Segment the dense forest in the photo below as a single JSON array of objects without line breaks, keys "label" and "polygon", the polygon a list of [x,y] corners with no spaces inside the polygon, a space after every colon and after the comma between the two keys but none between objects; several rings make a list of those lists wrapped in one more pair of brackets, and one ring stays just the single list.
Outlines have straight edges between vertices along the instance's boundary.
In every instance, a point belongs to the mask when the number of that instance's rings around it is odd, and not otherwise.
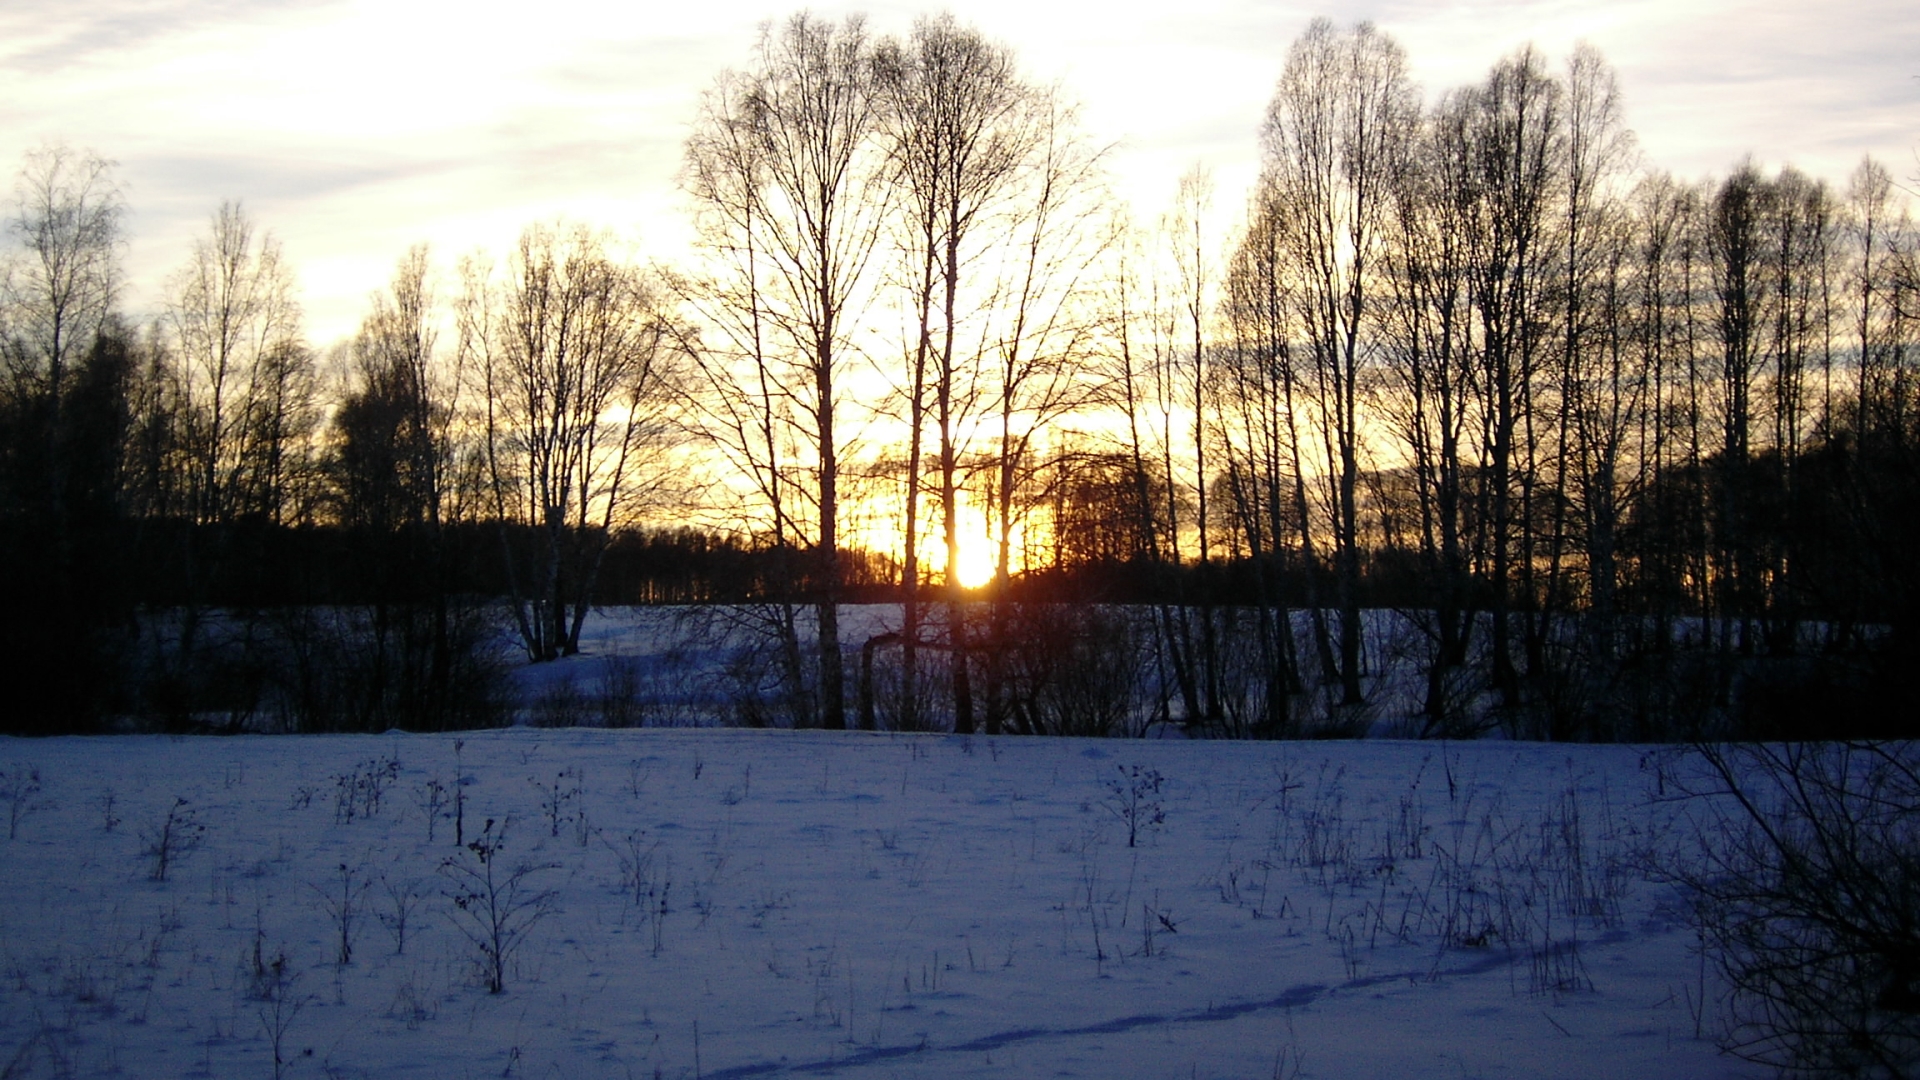
[{"label": "dense forest", "polygon": [[[290,258],[237,201],[220,204],[151,313],[122,310],[125,200],[105,158],[56,144],[29,154],[16,179],[0,313],[0,658],[20,693],[1,724],[18,733],[163,728],[436,729],[503,722],[516,714],[498,640],[532,663],[572,656],[595,604],[729,604],[756,636],[738,677],[766,723],[1001,732],[1142,730],[1082,716],[1104,664],[1149,666],[1153,690],[1118,706],[1197,735],[1359,735],[1378,718],[1383,650],[1411,651],[1423,685],[1402,729],[1421,735],[1597,740],[1903,733],[1920,652],[1920,245],[1898,176],[1872,159],[1837,181],[1738,161],[1720,178],[1679,180],[1637,156],[1612,69],[1588,47],[1558,61],[1523,46],[1473,84],[1423,96],[1397,43],[1374,27],[1315,21],[1287,51],[1259,134],[1264,167],[1243,209],[1219,214],[1208,172],[1196,166],[1165,213],[1142,223],[1115,209],[1101,159],[1058,90],[1027,78],[1009,50],[947,16],[896,38],[802,14],[768,26],[745,64],[716,78],[691,124],[682,176],[700,244],[677,264],[629,260],[602,230],[566,221],[530,225],[508,251],[440,265],[424,246],[405,252],[351,339],[322,349],[304,336]],[[843,605],[894,604],[883,634],[842,632]]]}]

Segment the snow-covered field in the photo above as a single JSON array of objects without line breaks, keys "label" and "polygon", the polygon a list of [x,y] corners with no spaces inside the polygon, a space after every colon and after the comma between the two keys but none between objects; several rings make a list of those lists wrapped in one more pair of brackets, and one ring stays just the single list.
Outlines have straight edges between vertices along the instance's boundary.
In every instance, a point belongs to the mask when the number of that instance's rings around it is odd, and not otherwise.
[{"label": "snow-covered field", "polygon": [[[0,739],[0,802],[14,834],[0,845],[0,1062],[5,1076],[700,1077],[1708,1077],[1761,1075],[1713,1050],[1714,993],[1674,894],[1642,873],[1642,854],[1679,838],[1647,793],[1655,751],[1634,748],[1392,742],[1256,744],[694,730],[511,730],[460,736]],[[485,985],[496,958],[503,991]]]}]

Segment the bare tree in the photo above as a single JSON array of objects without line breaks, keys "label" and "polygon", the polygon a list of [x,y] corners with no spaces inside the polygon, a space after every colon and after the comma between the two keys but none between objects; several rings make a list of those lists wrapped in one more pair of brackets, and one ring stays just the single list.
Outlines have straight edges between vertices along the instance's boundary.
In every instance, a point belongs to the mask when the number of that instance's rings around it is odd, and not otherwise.
[{"label": "bare tree", "polygon": [[1616,187],[1631,162],[1632,135],[1624,129],[1614,73],[1595,49],[1582,43],[1567,64],[1565,182],[1562,220],[1564,333],[1558,390],[1564,412],[1560,475],[1565,497],[1555,502],[1559,513],[1578,508],[1587,582],[1588,624],[1598,661],[1605,667],[1616,651],[1614,619],[1618,587],[1617,540],[1621,519],[1620,507],[1633,463],[1626,459],[1628,435],[1644,405],[1647,386],[1641,369],[1628,356],[1625,337],[1627,228]]},{"label": "bare tree", "polygon": [[[1205,712],[1184,579],[1183,535],[1189,528],[1193,483],[1183,481],[1182,470],[1199,429],[1195,422],[1204,403],[1193,395],[1202,384],[1192,377],[1191,327],[1181,326],[1179,269],[1170,263],[1167,242],[1181,245],[1180,211],[1176,207],[1152,233],[1122,225],[1117,251],[1115,334],[1109,397],[1126,417],[1128,452],[1132,459],[1134,506],[1152,563],[1163,569],[1155,613],[1154,657],[1160,673],[1156,721],[1171,722],[1173,698],[1180,699],[1182,723],[1201,723]],[[1191,182],[1183,185],[1192,196],[1205,193],[1204,169],[1189,171]]]},{"label": "bare tree", "polygon": [[253,225],[237,202],[224,202],[212,217],[209,235],[196,241],[189,263],[175,276],[166,315],[190,408],[183,431],[190,465],[190,512],[197,523],[225,525],[249,514],[280,520],[288,444],[311,419],[311,359],[300,338],[300,312],[292,296],[292,277],[271,234],[256,238]]},{"label": "bare tree", "polygon": [[1100,329],[1089,282],[1111,236],[1095,225],[1101,191],[1099,155],[1079,138],[1072,111],[1050,96],[1041,95],[1029,102],[1034,137],[1010,214],[982,357],[992,435],[987,496],[989,528],[995,542],[988,673],[988,733],[999,733],[1009,708],[1001,687],[1008,644],[1008,584],[1013,573],[1013,542],[1026,511],[1042,500],[1030,492],[1037,477],[1051,466],[1037,448],[1058,421],[1089,402],[1094,388],[1080,373]]},{"label": "bare tree", "polygon": [[[1738,617],[1738,646],[1743,653],[1755,647],[1752,632],[1759,578],[1750,517],[1754,506],[1747,492],[1755,424],[1753,394],[1762,361],[1761,336],[1768,297],[1764,277],[1764,204],[1769,196],[1765,180],[1749,160],[1719,185],[1709,210],[1707,237],[1716,303],[1715,324],[1720,350],[1718,366],[1719,435],[1715,517],[1716,605],[1724,618]],[[1720,635],[1724,644],[1733,637],[1725,628]]]},{"label": "bare tree", "polygon": [[[1543,169],[1519,203],[1531,206],[1533,265],[1511,281],[1531,280],[1533,330],[1518,341],[1528,378],[1518,384],[1525,407],[1516,426],[1519,600],[1522,606],[1526,668],[1540,733],[1555,739],[1595,733],[1617,650],[1618,543],[1623,501],[1640,480],[1627,440],[1646,402],[1646,384],[1626,345],[1628,229],[1621,189],[1632,150],[1632,136],[1623,128],[1613,74],[1595,49],[1577,46],[1562,80],[1522,78],[1529,53],[1503,68],[1508,98],[1521,110],[1522,127],[1546,122],[1557,127],[1535,138],[1532,159]],[[1512,147],[1517,140],[1482,129],[1484,137]],[[1527,219],[1507,212],[1496,219],[1513,226]]]},{"label": "bare tree", "polygon": [[[1168,670],[1187,725],[1217,725],[1221,717],[1215,613],[1204,592],[1212,566],[1214,538],[1211,532],[1208,451],[1217,424],[1210,423],[1212,343],[1216,285],[1211,238],[1206,236],[1214,186],[1210,171],[1196,162],[1177,181],[1174,205],[1160,220],[1150,278],[1151,300],[1146,306],[1150,346],[1147,368],[1155,426],[1159,502],[1152,519],[1160,523],[1162,548],[1172,564],[1168,602],[1156,607],[1156,648]],[[1191,594],[1182,541],[1192,532],[1200,597]]]},{"label": "bare tree", "polygon": [[1364,424],[1361,401],[1381,338],[1377,324],[1384,309],[1376,268],[1388,238],[1393,188],[1417,125],[1418,105],[1399,46],[1366,22],[1343,32],[1323,18],[1314,22],[1292,47],[1262,129],[1264,168],[1275,212],[1286,229],[1285,251],[1290,275],[1298,280],[1304,399],[1319,446],[1316,472],[1324,478],[1323,519],[1332,544],[1340,628],[1338,673],[1343,707],[1361,705],[1360,547],[1358,497]]},{"label": "bare tree", "polygon": [[364,658],[356,724],[380,731],[396,725],[440,729],[460,722],[457,712],[485,689],[472,670],[487,651],[476,646],[479,619],[471,606],[460,604],[446,527],[458,518],[462,501],[458,479],[459,351],[439,348],[442,317],[427,246],[415,245],[399,260],[388,288],[374,294],[356,336],[347,344],[348,386],[332,417],[331,464],[338,522],[351,530],[360,564],[350,567],[369,606],[370,635],[349,645]]},{"label": "bare tree", "polygon": [[0,258],[0,565],[10,618],[0,633],[0,663],[42,687],[12,721],[15,730],[70,730],[91,721],[105,702],[114,672],[109,663],[127,603],[117,588],[121,545],[116,530],[123,385],[134,363],[132,338],[118,323],[115,312],[124,209],[108,161],[64,146],[50,145],[28,153],[16,180]]},{"label": "bare tree", "polygon": [[1679,497],[1698,473],[1692,430],[1692,336],[1695,306],[1683,290],[1699,200],[1696,190],[1662,173],[1643,177],[1630,196],[1632,317],[1627,328],[1647,395],[1632,437],[1644,480],[1628,507],[1643,538],[1638,552],[1637,582],[1654,621],[1645,638],[1663,659],[1670,650],[1674,620],[1686,599],[1689,579],[1699,576],[1689,570],[1691,547],[1683,538],[1696,519]]},{"label": "bare tree", "polygon": [[[254,224],[237,202],[227,201],[212,216],[207,234],[196,240],[189,261],[172,278],[163,319],[177,402],[183,409],[170,440],[179,450],[181,510],[194,527],[180,534],[185,602],[166,680],[182,692],[181,709],[192,711],[191,699],[216,690],[205,682],[214,675],[201,664],[203,615],[217,583],[234,580],[235,573],[265,569],[258,549],[248,538],[309,514],[314,440],[318,427],[312,354],[302,339],[291,274],[272,235],[256,235]],[[228,699],[229,723],[238,728],[257,703],[257,685],[244,679],[242,685],[218,688]]]},{"label": "bare tree", "polygon": [[[1509,714],[1523,704],[1512,619],[1517,603],[1524,619],[1535,613],[1537,521],[1533,512],[1539,474],[1536,401],[1546,345],[1555,326],[1546,307],[1556,249],[1550,234],[1563,144],[1562,87],[1544,69],[1539,55],[1529,47],[1498,63],[1482,84],[1454,93],[1441,107],[1452,114],[1441,129],[1464,143],[1458,150],[1470,167],[1460,175],[1467,198],[1466,256],[1474,313],[1475,377],[1482,480],[1476,492],[1476,512],[1484,523],[1491,612],[1492,684]],[[1530,647],[1538,642],[1531,619],[1522,626],[1521,643]]]},{"label": "bare tree", "polygon": [[485,450],[493,513],[500,524],[517,626],[529,658],[540,662],[575,653],[610,533],[630,508],[645,469],[660,462],[660,409],[667,395],[676,337],[661,310],[656,285],[641,272],[608,256],[604,237],[582,226],[534,226],[523,232],[497,294],[482,264],[469,260],[461,312],[462,347],[485,390]]},{"label": "bare tree", "polygon": [[[1124,506],[1147,565],[1158,571],[1179,560],[1177,498],[1172,491],[1171,463],[1157,460],[1152,413],[1157,410],[1162,418],[1161,446],[1170,446],[1171,407],[1166,366],[1168,353],[1162,307],[1151,275],[1143,275],[1145,236],[1121,215],[1116,215],[1110,247],[1113,257],[1106,368],[1101,377],[1101,398],[1123,420]],[[1172,681],[1192,715],[1198,714],[1189,692],[1191,682],[1174,634],[1179,615],[1173,604],[1156,604],[1154,654],[1159,694],[1150,722],[1166,723],[1172,718],[1166,669],[1173,668]]]},{"label": "bare tree", "polygon": [[703,97],[701,117],[689,142],[681,183],[696,199],[696,227],[714,267],[706,276],[674,278],[675,290],[696,315],[705,333],[689,342],[693,377],[684,398],[693,428],[750,496],[742,512],[730,507],[729,527],[743,529],[772,552],[771,572],[763,585],[766,603],[752,607],[754,630],[771,640],[785,717],[797,726],[815,722],[814,683],[802,656],[797,598],[801,572],[794,555],[801,540],[794,472],[799,455],[793,443],[799,419],[783,389],[775,350],[776,326],[764,296],[772,265],[761,222],[765,148],[758,132],[759,110],[751,76],[729,71]]},{"label": "bare tree", "polygon": [[1893,201],[1894,181],[1885,166],[1869,158],[1863,160],[1850,177],[1847,193],[1852,289],[1857,306],[1852,314],[1857,347],[1854,430],[1863,434],[1879,424],[1882,418],[1874,415],[1875,408],[1897,397],[1893,385],[1900,368],[1898,359],[1903,343],[1898,306],[1890,301],[1898,292],[1898,239],[1903,223]]},{"label": "bare tree", "polygon": [[805,447],[785,460],[810,473],[810,483],[789,486],[784,466],[772,474],[781,486],[774,516],[781,524],[811,522],[812,586],[818,634],[819,722],[830,728],[845,727],[845,682],[839,635],[843,453],[848,438],[839,426],[846,369],[857,355],[858,314],[871,301],[872,261],[887,205],[884,167],[873,137],[876,123],[871,44],[858,17],[836,25],[802,14],[763,29],[753,70],[723,77],[689,146],[690,189],[699,202],[709,245],[719,257],[719,304],[728,307],[736,336],[743,325],[751,329],[749,359],[763,376],[757,405],[750,382],[747,399],[723,408],[736,411],[740,432],[763,426],[769,446]]},{"label": "bare tree", "polygon": [[924,431],[930,420],[936,435],[934,492],[938,499],[945,552],[946,609],[956,730],[974,729],[967,626],[960,583],[963,431],[982,394],[978,355],[960,335],[992,310],[963,310],[962,304],[977,304],[976,272],[992,275],[993,266],[978,266],[994,243],[1014,239],[1006,234],[1008,204],[1017,193],[1025,195],[1032,156],[1045,133],[1035,118],[1037,93],[1018,77],[1011,52],[944,15],[917,20],[909,39],[883,41],[876,54],[878,116],[901,195],[897,209],[912,339],[905,348],[908,434],[903,579],[905,598],[903,650],[904,700],[913,701],[919,641],[918,512]]},{"label": "bare tree", "polygon": [[121,223],[126,207],[112,176],[113,163],[63,145],[47,145],[29,153],[15,182],[14,213],[8,220],[8,233],[20,247],[6,260],[4,286],[4,355],[16,382],[37,387],[58,401],[68,373],[112,315],[120,281]]},{"label": "bare tree", "polygon": [[29,153],[16,180],[14,208],[6,229],[18,246],[5,260],[0,292],[0,357],[7,366],[13,407],[39,414],[45,436],[44,463],[55,558],[68,558],[70,433],[67,413],[73,373],[102,334],[109,332],[120,279],[121,221],[126,208],[112,177],[112,162],[62,145],[47,145]]},{"label": "bare tree", "polygon": [[1472,734],[1479,727],[1463,684],[1475,626],[1477,545],[1471,505],[1477,472],[1476,401],[1467,256],[1471,157],[1459,129],[1464,113],[1443,108],[1428,119],[1414,148],[1414,160],[1395,188],[1395,242],[1389,247],[1386,282],[1392,291],[1389,322],[1383,336],[1392,372],[1388,410],[1394,430],[1407,449],[1414,486],[1421,558],[1429,583],[1429,607],[1420,614],[1430,640],[1423,731],[1433,735]]},{"label": "bare tree", "polygon": [[123,451],[121,499],[129,516],[138,519],[176,519],[184,516],[188,505],[185,451],[185,420],[188,413],[187,390],[168,331],[160,320],[148,324],[140,335],[136,362],[128,371],[125,402],[129,428]]},{"label": "bare tree", "polygon": [[388,532],[412,524],[431,525],[440,521],[454,381],[440,371],[436,355],[438,331],[427,247],[417,244],[399,261],[389,288],[371,296],[370,308],[349,346],[353,385],[335,417],[333,426],[341,437],[339,475],[342,491],[342,517],[349,523]]},{"label": "bare tree", "polygon": [[[1801,503],[1797,467],[1812,429],[1808,383],[1815,369],[1831,372],[1835,319],[1832,292],[1838,209],[1824,186],[1789,168],[1769,179],[1748,162],[1721,183],[1708,214],[1707,247],[1712,278],[1718,357],[1720,427],[1714,528],[1716,601],[1727,624],[1720,635],[1723,647],[1784,653],[1795,650],[1804,597],[1800,569],[1811,522],[1798,520]],[[1859,370],[1869,373],[1877,359],[1864,326]],[[1871,297],[1873,285],[1861,279],[1862,294]]]},{"label": "bare tree", "polygon": [[1771,319],[1765,329],[1765,346],[1771,377],[1769,400],[1771,459],[1765,482],[1779,505],[1773,525],[1777,538],[1763,554],[1765,632],[1770,652],[1796,652],[1806,596],[1799,570],[1813,523],[1803,519],[1798,466],[1812,431],[1810,380],[1817,367],[1830,369],[1832,300],[1830,296],[1837,207],[1826,186],[1793,169],[1783,169],[1771,184],[1767,262],[1774,301]]},{"label": "bare tree", "polygon": [[1295,327],[1291,280],[1285,277],[1279,223],[1261,210],[1258,195],[1249,208],[1248,220],[1226,270],[1224,312],[1229,342],[1216,369],[1219,385],[1216,391],[1232,520],[1244,543],[1259,598],[1256,629],[1263,697],[1249,715],[1258,734],[1281,735],[1293,729],[1290,699],[1300,684],[1292,621],[1282,582],[1299,527],[1289,509],[1295,467],[1282,414]]}]

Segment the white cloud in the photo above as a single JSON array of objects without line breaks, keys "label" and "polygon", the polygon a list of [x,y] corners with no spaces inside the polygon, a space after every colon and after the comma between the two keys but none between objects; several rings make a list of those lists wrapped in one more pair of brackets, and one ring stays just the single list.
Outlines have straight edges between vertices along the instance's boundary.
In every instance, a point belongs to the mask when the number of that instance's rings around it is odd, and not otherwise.
[{"label": "white cloud", "polygon": [[[699,94],[724,67],[747,63],[758,23],[792,11],[729,0],[647,5],[574,0],[488,5],[425,0],[286,2],[113,0],[103,3],[27,2],[0,11],[0,71],[13,89],[0,105],[0,163],[45,139],[67,140],[118,159],[134,212],[130,267],[136,301],[150,304],[219,199],[241,197],[301,268],[312,332],[322,342],[352,329],[365,298],[409,244],[426,238],[447,258],[480,245],[501,249],[526,222],[565,213],[641,236],[651,251],[670,256],[686,237],[673,181]],[[1650,162],[1689,176],[1722,170],[1746,153],[1839,180],[1866,151],[1906,167],[1920,114],[1920,22],[1891,0],[1868,0],[1817,9],[1786,1],[1676,5],[1651,0],[1337,4],[1315,8],[1247,0],[1096,8],[1074,0],[974,0],[954,5],[955,15],[1013,46],[1032,76],[1062,83],[1096,141],[1115,141],[1116,188],[1148,220],[1165,208],[1179,174],[1197,159],[1211,164],[1221,185],[1216,204],[1232,208],[1257,166],[1256,127],[1291,40],[1315,14],[1372,19],[1400,41],[1428,94],[1479,77],[1493,61],[1529,40],[1557,58],[1584,37],[1619,68],[1629,116]],[[924,8],[895,2],[865,6],[875,32],[903,32]],[[840,3],[813,9],[829,17],[856,7]]]}]

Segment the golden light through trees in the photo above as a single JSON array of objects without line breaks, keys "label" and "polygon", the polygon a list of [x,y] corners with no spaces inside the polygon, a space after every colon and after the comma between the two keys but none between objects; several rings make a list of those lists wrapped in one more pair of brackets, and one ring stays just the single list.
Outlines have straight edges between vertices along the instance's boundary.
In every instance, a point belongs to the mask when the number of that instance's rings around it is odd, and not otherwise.
[{"label": "golden light through trees", "polygon": [[[353,574],[311,571],[300,588],[380,593],[375,625],[450,651],[455,594],[501,596],[531,660],[573,655],[594,605],[634,597],[739,600],[753,629],[753,716],[806,726],[873,722],[850,663],[894,664],[900,726],[995,732],[1019,725],[1033,601],[1139,601],[1163,719],[1241,733],[1293,731],[1308,714],[1341,731],[1372,722],[1382,608],[1417,612],[1417,638],[1393,647],[1423,657],[1428,734],[1507,724],[1515,735],[1585,731],[1594,721],[1572,703],[1650,640],[1642,620],[1698,620],[1712,649],[1785,649],[1820,610],[1877,602],[1837,566],[1886,563],[1866,550],[1878,533],[1814,530],[1807,522],[1869,520],[1814,501],[1892,497],[1843,473],[1862,454],[1902,454],[1920,332],[1915,230],[1893,177],[1869,161],[1842,191],[1799,171],[1741,163],[1721,181],[1679,182],[1634,158],[1616,77],[1597,50],[1517,48],[1464,86],[1423,92],[1403,46],[1379,27],[1315,20],[1275,62],[1257,183],[1243,202],[1197,162],[1150,212],[1129,213],[1066,90],[1033,78],[1010,47],[952,16],[927,16],[892,34],[802,13],[773,23],[709,84],[684,133],[679,184],[697,248],[680,260],[564,219],[440,269],[418,248],[349,344],[327,353],[309,346],[290,253],[255,213],[223,202],[150,328],[89,312],[100,369],[33,286],[34,264],[15,253],[5,316],[20,432],[50,417],[55,432],[15,459],[23,478],[45,457],[64,506],[77,393],[117,394],[107,503],[164,540],[187,611],[204,614],[228,588],[264,605],[271,560],[338,531],[360,545]],[[119,213],[84,248],[113,297]],[[25,239],[53,203],[27,198],[12,235]],[[389,606],[424,574],[438,592]],[[898,604],[844,619],[844,606]]]}]

